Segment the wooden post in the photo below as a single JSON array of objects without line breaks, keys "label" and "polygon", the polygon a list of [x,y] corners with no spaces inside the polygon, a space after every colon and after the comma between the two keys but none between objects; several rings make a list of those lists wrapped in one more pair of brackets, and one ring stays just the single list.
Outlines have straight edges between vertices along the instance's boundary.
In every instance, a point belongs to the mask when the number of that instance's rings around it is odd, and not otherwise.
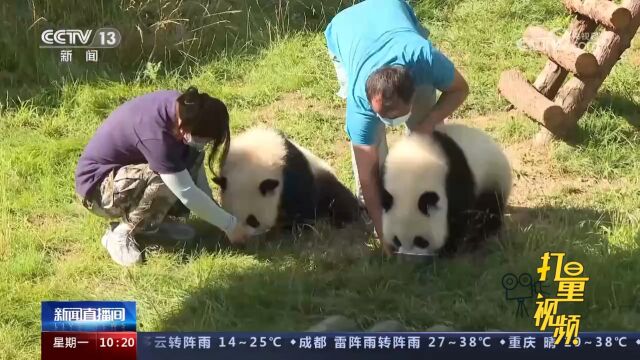
[{"label": "wooden post", "polygon": [[598,64],[595,56],[587,52],[568,42],[563,41],[552,33],[541,27],[531,26],[525,31],[523,39],[526,45],[531,48],[547,56],[548,58],[564,68],[581,77],[588,77],[594,75],[598,69]]},{"label": "wooden post", "polygon": [[640,26],[640,0],[625,0],[623,6],[629,10],[632,15],[631,22],[622,34],[611,31],[603,31],[600,35],[595,49],[594,54],[599,63],[600,69],[596,77],[586,79],[572,78],[561,88],[555,99],[555,103],[560,104],[567,115],[567,120],[572,123],[565,126],[575,127],[579,119],[586,111],[590,103],[597,95],[598,90],[626,49],[630,47],[631,41],[638,30]]},{"label": "wooden post", "polygon": [[563,0],[566,8],[575,13],[579,13],[589,17],[611,30],[620,32],[628,26],[631,20],[631,13],[628,8],[618,6],[618,5],[613,2],[606,0]]},{"label": "wooden post", "polygon": [[498,88],[501,94],[509,101],[519,109],[523,111],[529,116],[540,123],[551,131],[558,134],[564,134],[566,130],[562,127],[566,124],[564,113],[561,107],[545,97],[541,94],[530,84],[522,73],[516,70],[509,70],[502,73],[499,81]]},{"label": "wooden post", "polygon": [[[541,94],[550,99],[554,99],[558,91],[562,85],[568,74],[568,71],[549,59],[545,65],[542,71],[535,81],[534,86]],[[597,23],[588,17],[577,13],[577,18],[573,20],[568,30],[561,38],[561,40],[572,44],[582,49],[590,39],[593,33],[597,27]]]}]

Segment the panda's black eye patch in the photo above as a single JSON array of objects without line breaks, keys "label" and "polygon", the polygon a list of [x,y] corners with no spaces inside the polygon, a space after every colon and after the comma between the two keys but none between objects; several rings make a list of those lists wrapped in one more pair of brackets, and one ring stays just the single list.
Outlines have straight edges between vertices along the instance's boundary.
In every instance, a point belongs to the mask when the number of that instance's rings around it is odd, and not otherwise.
[{"label": "panda's black eye patch", "polygon": [[381,204],[385,212],[387,212],[393,205],[393,197],[387,190],[383,188],[382,190],[381,199]]},{"label": "panda's black eye patch", "polygon": [[247,225],[253,228],[258,228],[260,225],[260,223],[255,216],[251,214],[247,217],[246,222]]},{"label": "panda's black eye patch", "polygon": [[429,241],[420,236],[416,236],[414,239],[414,246],[421,249],[425,249],[429,247],[430,244]]},{"label": "panda's black eye patch", "polygon": [[393,244],[398,250],[402,245],[397,236],[394,236],[393,240]]},{"label": "panda's black eye patch", "polygon": [[420,198],[418,202],[418,207],[421,213],[429,217],[429,209],[435,207],[439,200],[439,196],[436,192],[428,191],[423,193]]},{"label": "panda's black eye patch", "polygon": [[262,195],[265,196],[275,190],[278,186],[280,182],[278,180],[274,179],[266,179],[261,182],[259,186],[259,189]]}]

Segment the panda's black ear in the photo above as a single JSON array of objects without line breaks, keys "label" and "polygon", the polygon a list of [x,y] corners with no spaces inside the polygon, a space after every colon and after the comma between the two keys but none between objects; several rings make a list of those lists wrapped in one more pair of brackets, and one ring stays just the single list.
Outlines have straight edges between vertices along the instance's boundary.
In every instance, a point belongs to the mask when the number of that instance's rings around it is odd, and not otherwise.
[{"label": "panda's black ear", "polygon": [[219,186],[221,186],[220,187],[222,191],[226,190],[227,184],[227,178],[225,177],[219,177],[217,176],[213,178],[213,182]]},{"label": "panda's black ear", "polygon": [[261,182],[259,186],[259,189],[262,195],[265,196],[269,193],[273,192],[278,186],[280,183],[278,180],[274,179],[266,179]]},{"label": "panda's black ear", "polygon": [[429,216],[429,208],[432,208],[436,206],[439,200],[439,196],[436,192],[428,191],[423,193],[420,198],[418,204],[419,209],[424,215]]},{"label": "panda's black ear", "polygon": [[393,197],[386,189],[382,188],[381,199],[381,204],[385,212],[387,212],[393,205]]}]

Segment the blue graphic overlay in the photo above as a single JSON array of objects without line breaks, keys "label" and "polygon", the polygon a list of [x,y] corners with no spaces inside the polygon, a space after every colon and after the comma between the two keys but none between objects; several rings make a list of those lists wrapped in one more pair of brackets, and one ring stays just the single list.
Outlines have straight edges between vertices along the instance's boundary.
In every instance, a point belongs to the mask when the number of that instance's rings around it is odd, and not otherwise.
[{"label": "blue graphic overlay", "polygon": [[581,333],[577,345],[555,345],[552,332],[451,332],[429,333],[207,333],[143,332],[138,334],[137,360],[184,359],[196,360],[205,359],[276,359],[280,360],[309,359],[354,360],[397,359],[445,359],[471,357],[475,358],[482,354],[490,356],[492,360],[503,359],[512,360],[516,357],[542,356],[546,359],[562,359],[606,355],[618,359],[640,359],[640,333]]},{"label": "blue graphic overlay", "polygon": [[83,331],[92,332],[115,331],[136,331],[136,303],[132,301],[43,301],[41,304],[41,311],[42,331]]}]

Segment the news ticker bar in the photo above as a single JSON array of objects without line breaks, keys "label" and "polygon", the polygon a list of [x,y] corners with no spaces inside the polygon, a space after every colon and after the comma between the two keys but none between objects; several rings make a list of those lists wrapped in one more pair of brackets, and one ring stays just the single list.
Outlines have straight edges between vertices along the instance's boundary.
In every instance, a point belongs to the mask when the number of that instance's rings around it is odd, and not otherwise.
[{"label": "news ticker bar", "polygon": [[553,358],[557,355],[565,359],[575,356],[604,355],[615,355],[616,359],[640,359],[640,333],[621,333],[581,332],[575,344],[568,346],[563,344],[555,345],[552,333],[528,332],[485,333],[479,332],[419,333],[249,333],[216,332],[212,333],[136,332],[136,303],[131,301],[42,301],[42,329],[41,342],[42,360],[108,359],[127,360],[186,359],[195,360],[222,357],[226,359],[276,359],[281,360],[306,358],[315,359],[385,359],[392,356],[402,359],[424,359],[426,354],[431,358],[485,354],[495,359],[544,355]]},{"label": "news ticker bar", "polygon": [[363,360],[396,358],[409,360],[449,358],[457,356],[477,356],[481,354],[491,356],[492,360],[531,356],[563,359],[582,358],[592,356],[612,356],[616,359],[640,359],[640,333],[604,333],[588,332],[580,333],[576,345],[554,345],[552,333],[514,332],[495,333],[477,332],[411,333],[270,333],[137,332],[42,332],[42,359],[53,360],[63,359],[70,360],[80,359],[155,360],[161,359],[172,360],[193,360],[222,358],[231,360],[262,359],[294,360],[300,359]]}]

